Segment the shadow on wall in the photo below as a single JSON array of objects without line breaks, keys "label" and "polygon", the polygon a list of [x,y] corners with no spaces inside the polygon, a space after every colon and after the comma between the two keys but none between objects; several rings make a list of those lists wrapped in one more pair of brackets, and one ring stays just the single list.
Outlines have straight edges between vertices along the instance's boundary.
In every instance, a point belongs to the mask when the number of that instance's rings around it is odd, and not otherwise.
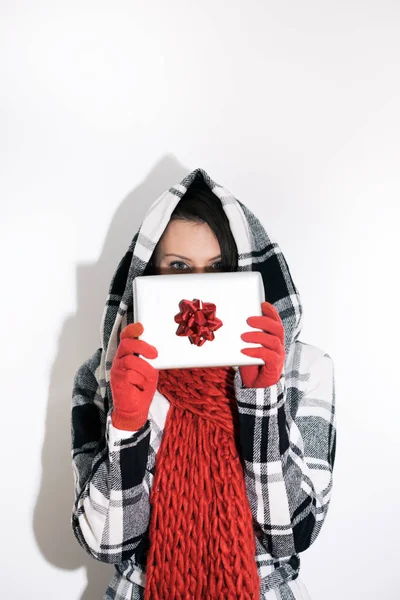
[{"label": "shadow on wall", "polygon": [[189,172],[172,155],[167,155],[156,164],[144,182],[126,197],[115,213],[99,259],[97,263],[77,265],[77,313],[66,320],[60,335],[57,354],[51,371],[45,433],[42,455],[42,480],[34,514],[33,527],[36,540],[43,555],[50,564],[65,570],[74,570],[84,567],[87,573],[87,586],[79,600],[98,600],[102,598],[113,573],[113,567],[96,561],[83,550],[75,539],[70,524],[73,501],[73,482],[70,453],[70,415],[73,378],[78,368],[100,345],[100,326],[102,314],[112,276],[152,202],[172,185],[178,182]]}]

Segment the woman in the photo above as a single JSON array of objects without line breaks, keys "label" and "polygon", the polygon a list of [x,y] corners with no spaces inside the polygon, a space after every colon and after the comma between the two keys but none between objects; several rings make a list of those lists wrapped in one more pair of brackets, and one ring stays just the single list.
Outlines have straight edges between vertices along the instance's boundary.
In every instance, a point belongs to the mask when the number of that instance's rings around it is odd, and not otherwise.
[{"label": "woman", "polygon": [[[335,450],[334,372],[331,358],[321,350],[298,340],[302,317],[302,305],[281,250],[268,236],[253,214],[201,170],[196,170],[154,202],[113,278],[102,324],[102,346],[78,371],[75,382],[72,415],[72,441],[76,499],[72,518],[73,530],[80,544],[96,559],[116,565],[116,572],[104,599],[130,600],[140,598],[155,600],[180,598],[300,600],[309,597],[299,578],[299,553],[307,549],[319,534],[329,506]],[[243,332],[242,339],[256,346],[243,352],[263,359],[264,365],[219,369],[156,370],[150,365],[158,350],[146,343],[141,325],[133,322],[132,280],[144,274],[252,270],[261,271],[267,300],[262,306],[263,317],[249,317],[248,325],[263,331]]]}]

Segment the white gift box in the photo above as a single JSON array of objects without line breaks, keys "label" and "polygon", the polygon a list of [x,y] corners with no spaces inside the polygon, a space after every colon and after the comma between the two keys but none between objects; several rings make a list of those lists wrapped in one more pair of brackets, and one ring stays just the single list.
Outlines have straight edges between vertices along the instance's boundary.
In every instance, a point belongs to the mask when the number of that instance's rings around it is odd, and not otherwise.
[{"label": "white gift box", "polygon": [[[264,300],[264,289],[260,273],[251,271],[241,272],[159,275],[138,277],[133,281],[134,320],[141,322],[145,330],[141,338],[158,349],[158,358],[149,361],[156,369],[232,366],[263,364],[262,360],[249,357],[239,351],[256,345],[245,343],[240,337],[243,332],[257,331],[246,323],[248,317],[262,315],[261,305]],[[217,323],[213,318],[206,320],[214,315],[210,303],[215,305],[215,318],[223,322],[217,329],[210,333]],[[178,314],[183,322],[181,327],[175,318]],[[177,335],[178,330],[189,333],[193,335]],[[206,329],[200,327],[203,321]],[[204,340],[207,336],[215,338]]]}]

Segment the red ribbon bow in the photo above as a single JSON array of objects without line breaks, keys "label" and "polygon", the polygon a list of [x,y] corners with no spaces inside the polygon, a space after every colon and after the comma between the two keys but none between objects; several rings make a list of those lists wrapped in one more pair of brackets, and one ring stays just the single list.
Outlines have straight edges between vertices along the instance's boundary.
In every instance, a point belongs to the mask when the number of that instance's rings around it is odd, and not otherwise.
[{"label": "red ribbon bow", "polygon": [[181,336],[188,336],[191,343],[201,347],[207,341],[213,341],[215,336],[213,332],[220,328],[223,324],[222,321],[215,316],[216,308],[216,304],[203,302],[197,299],[192,300],[194,301],[184,300],[180,301],[180,312],[173,318],[179,325],[176,335]]}]

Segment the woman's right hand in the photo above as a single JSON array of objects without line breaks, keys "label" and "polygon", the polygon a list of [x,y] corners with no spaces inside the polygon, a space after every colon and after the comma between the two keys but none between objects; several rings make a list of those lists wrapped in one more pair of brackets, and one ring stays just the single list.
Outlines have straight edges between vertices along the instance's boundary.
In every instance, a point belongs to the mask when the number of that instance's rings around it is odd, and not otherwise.
[{"label": "woman's right hand", "polygon": [[141,323],[134,323],[129,325],[121,332],[119,345],[111,367],[110,380],[114,408],[112,414],[112,424],[119,429],[129,431],[135,431],[139,429],[146,423],[151,402],[157,387],[158,379],[158,370],[138,355],[148,359],[155,359],[158,355],[156,348],[137,338],[143,333],[143,327]]}]

